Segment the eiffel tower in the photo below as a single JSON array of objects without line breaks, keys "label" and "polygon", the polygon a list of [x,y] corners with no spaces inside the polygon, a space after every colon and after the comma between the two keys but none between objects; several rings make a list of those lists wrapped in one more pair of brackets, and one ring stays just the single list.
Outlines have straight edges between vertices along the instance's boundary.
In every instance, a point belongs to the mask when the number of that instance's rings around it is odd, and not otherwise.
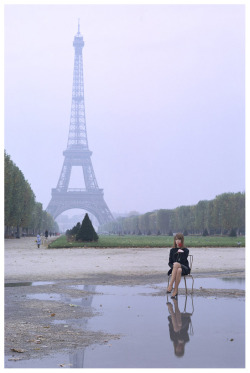
[{"label": "eiffel tower", "polygon": [[[73,80],[71,114],[67,148],[63,153],[64,157],[64,161],[57,187],[52,189],[52,197],[46,210],[54,219],[64,211],[75,208],[83,209],[93,214],[101,225],[113,220],[113,216],[104,200],[103,191],[98,186],[91,160],[92,153],[88,147],[85,115],[84,94],[83,72],[82,51],[84,44],[83,37],[80,32],[80,25],[78,20],[78,31],[74,38],[73,46],[75,49]],[[82,166],[83,176],[85,184],[78,189],[70,189],[69,184],[71,172],[73,166]]]}]

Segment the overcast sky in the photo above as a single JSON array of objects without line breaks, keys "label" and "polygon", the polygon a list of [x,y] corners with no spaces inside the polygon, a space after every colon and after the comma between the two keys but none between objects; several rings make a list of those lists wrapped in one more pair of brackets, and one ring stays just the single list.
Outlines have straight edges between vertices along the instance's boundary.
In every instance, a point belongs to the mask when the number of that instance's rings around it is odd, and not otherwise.
[{"label": "overcast sky", "polygon": [[[192,205],[201,200],[212,200],[216,195],[226,192],[241,192],[245,190],[245,72],[244,5],[164,5],[6,5],[4,17],[5,65],[5,149],[30,183],[38,201],[46,208],[51,198],[51,188],[56,188],[64,158],[62,152],[66,149],[70,119],[74,55],[73,40],[80,20],[80,27],[85,43],[83,54],[85,109],[89,147],[93,154],[91,158],[99,187],[104,189],[104,198],[111,211],[123,213],[135,210],[142,213],[162,208],[174,208],[181,205]],[[72,175],[71,187],[82,187],[82,179],[75,168]]]}]

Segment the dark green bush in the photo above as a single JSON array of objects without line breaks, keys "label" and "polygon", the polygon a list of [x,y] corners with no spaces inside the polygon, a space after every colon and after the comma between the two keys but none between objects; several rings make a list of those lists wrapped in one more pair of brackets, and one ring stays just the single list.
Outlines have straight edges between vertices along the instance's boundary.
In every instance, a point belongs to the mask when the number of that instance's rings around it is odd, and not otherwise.
[{"label": "dark green bush", "polygon": [[98,241],[98,237],[97,233],[96,233],[91,221],[89,218],[88,214],[86,213],[81,225],[81,226],[77,234],[76,235],[76,240],[79,241],[85,241],[89,242],[94,241]]},{"label": "dark green bush", "polygon": [[205,228],[202,235],[204,236],[208,236],[209,234],[207,229]]},{"label": "dark green bush", "polygon": [[237,232],[235,228],[232,228],[230,231],[229,236],[232,237],[236,237],[237,236]]}]

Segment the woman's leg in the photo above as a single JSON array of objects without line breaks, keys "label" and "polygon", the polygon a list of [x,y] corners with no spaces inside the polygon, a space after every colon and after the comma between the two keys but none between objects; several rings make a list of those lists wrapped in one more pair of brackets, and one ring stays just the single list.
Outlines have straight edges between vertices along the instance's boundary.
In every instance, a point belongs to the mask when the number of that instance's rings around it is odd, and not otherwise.
[{"label": "woman's leg", "polygon": [[182,268],[180,267],[178,268],[177,268],[175,281],[175,285],[174,290],[172,296],[175,296],[178,292],[178,287],[181,280]]},{"label": "woman's leg", "polygon": [[[176,262],[173,264],[173,268],[170,282],[167,290],[170,291],[172,290],[174,282],[176,281],[177,271],[179,269],[181,269],[181,267],[180,263]],[[180,280],[179,281],[180,283]],[[179,286],[179,283],[178,284]],[[177,287],[178,289],[178,286]]]},{"label": "woman's leg", "polygon": [[175,332],[179,332],[181,328],[181,326],[177,318],[176,312],[173,311],[173,307],[171,303],[169,303],[168,306],[169,314],[170,312],[172,322],[173,328]]},{"label": "woman's leg", "polygon": [[176,328],[177,328],[179,329],[174,331],[178,331],[180,330],[182,326],[182,322],[181,315],[178,305],[178,301],[175,299],[173,299],[173,302],[175,307],[175,311],[174,311],[176,318]]}]

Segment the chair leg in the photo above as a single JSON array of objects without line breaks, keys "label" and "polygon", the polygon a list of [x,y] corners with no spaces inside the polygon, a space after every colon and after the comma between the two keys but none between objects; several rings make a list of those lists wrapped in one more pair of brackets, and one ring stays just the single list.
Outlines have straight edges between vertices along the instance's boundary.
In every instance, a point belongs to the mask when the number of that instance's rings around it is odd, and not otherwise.
[{"label": "chair leg", "polygon": [[185,300],[184,313],[186,312],[187,300],[187,296],[186,294]]},{"label": "chair leg", "polygon": [[186,277],[184,275],[185,287],[186,293],[187,295],[187,290]]}]

